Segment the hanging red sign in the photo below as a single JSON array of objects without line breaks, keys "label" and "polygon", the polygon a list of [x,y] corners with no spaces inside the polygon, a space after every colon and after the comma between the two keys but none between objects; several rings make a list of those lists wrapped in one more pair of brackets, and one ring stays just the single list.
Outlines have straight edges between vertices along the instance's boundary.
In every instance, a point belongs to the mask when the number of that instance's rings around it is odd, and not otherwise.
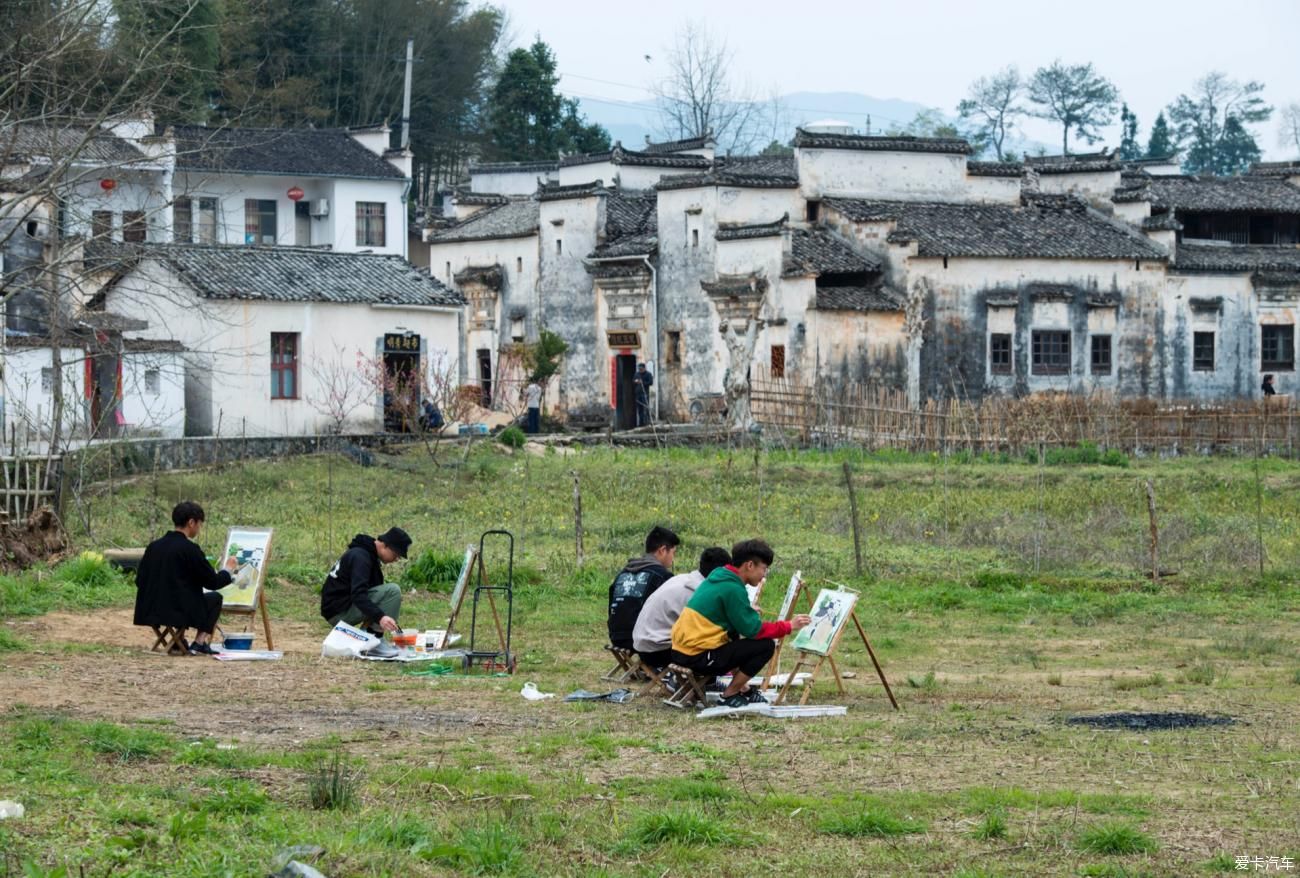
[{"label": "hanging red sign", "polygon": [[297,186],[295,186],[288,189],[287,194],[290,200],[294,202],[298,202],[305,197],[305,193],[303,189]]}]

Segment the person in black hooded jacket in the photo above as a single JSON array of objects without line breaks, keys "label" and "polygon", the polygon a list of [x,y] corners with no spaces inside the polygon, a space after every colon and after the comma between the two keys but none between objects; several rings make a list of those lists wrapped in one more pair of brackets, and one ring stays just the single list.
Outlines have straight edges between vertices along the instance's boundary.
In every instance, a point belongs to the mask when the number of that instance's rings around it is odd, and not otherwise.
[{"label": "person in black hooded jacket", "polygon": [[362,534],[356,535],[326,578],[321,591],[321,615],[333,625],[341,621],[354,626],[362,626],[376,635],[399,630],[397,619],[400,613],[401,589],[397,584],[385,583],[381,565],[406,557],[411,543],[409,535],[401,528],[393,527],[377,538]]},{"label": "person in black hooded jacket", "polygon": [[676,534],[666,528],[655,526],[645,540],[645,554],[631,559],[613,581],[609,590],[609,604],[608,627],[611,646],[623,649],[633,650],[633,632],[637,618],[647,598],[673,575],[671,570],[680,540]]}]

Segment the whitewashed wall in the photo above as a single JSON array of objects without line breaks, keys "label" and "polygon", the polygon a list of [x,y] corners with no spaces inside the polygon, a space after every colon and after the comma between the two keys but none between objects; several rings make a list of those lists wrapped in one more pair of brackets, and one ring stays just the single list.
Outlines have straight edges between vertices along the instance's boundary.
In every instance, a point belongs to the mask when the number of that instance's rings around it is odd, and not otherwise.
[{"label": "whitewashed wall", "polygon": [[125,352],[122,356],[122,399],[120,408],[124,423],[124,430],[130,435],[146,435],[167,438],[178,438],[184,435],[185,412],[184,403],[184,358],[182,353],[166,351]]},{"label": "whitewashed wall", "polygon": [[486,171],[472,170],[470,190],[476,193],[510,195],[530,195],[536,192],[542,182],[559,180],[558,172],[529,169],[514,171]]},{"label": "whitewashed wall", "polygon": [[[3,378],[4,432],[7,441],[11,430],[16,428],[19,441],[25,435],[35,438],[48,435],[53,422],[53,388],[46,389],[43,383],[43,370],[52,370],[52,352],[50,348],[27,348],[11,347],[5,351]],[[87,418],[84,351],[78,348],[62,348],[64,409],[63,426],[64,436],[84,435]]]},{"label": "whitewashed wall", "polygon": [[965,155],[870,150],[798,149],[797,154],[801,191],[806,199],[836,196],[892,200],[964,202],[974,200],[967,184]]},{"label": "whitewashed wall", "polygon": [[[385,332],[408,330],[423,337],[427,353],[442,352],[454,370],[459,350],[459,308],[376,307],[358,304],[199,300],[181,278],[157,262],[147,261],[128,274],[108,293],[107,310],[129,313],[149,302],[151,328],[137,335],[155,338],[162,336],[180,341],[191,353],[186,355],[188,408],[203,404],[202,385],[208,385],[207,412],[189,411],[189,421],[207,422],[227,436],[243,432],[250,436],[311,434],[330,427],[329,418],[312,405],[327,396],[327,388],[311,368],[336,364],[353,371],[358,353],[374,358],[377,344]],[[286,400],[270,399],[270,339],[273,332],[300,332],[299,399]],[[367,431],[379,428],[380,397],[372,388],[356,392],[366,399],[345,424],[345,430]]]}]

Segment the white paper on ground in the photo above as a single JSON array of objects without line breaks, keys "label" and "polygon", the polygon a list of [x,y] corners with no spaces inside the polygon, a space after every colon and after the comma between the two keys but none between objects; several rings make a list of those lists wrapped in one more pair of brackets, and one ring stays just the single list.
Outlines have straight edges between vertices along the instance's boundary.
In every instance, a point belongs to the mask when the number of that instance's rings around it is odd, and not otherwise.
[{"label": "white paper on ground", "polygon": [[[785,685],[790,674],[785,673],[773,675],[769,685],[773,687],[781,687]],[[803,686],[812,674],[809,672],[800,672],[795,675],[794,682],[790,685],[797,686]],[[761,686],[765,679],[761,676],[756,676],[750,680],[750,686]]]},{"label": "white paper on ground", "polygon": [[283,657],[283,651],[267,650],[233,650],[214,653],[213,658],[222,661],[255,661],[278,660]]},{"label": "white paper on ground", "polygon": [[538,701],[555,697],[555,693],[544,693],[539,691],[534,683],[528,682],[524,684],[520,694],[526,699],[532,701]]},{"label": "white paper on ground", "polygon": [[722,706],[707,708],[696,713],[696,718],[711,718],[752,714],[772,718],[790,718],[840,716],[847,714],[847,707],[831,705],[787,705],[753,704],[740,708],[729,708]]},{"label": "white paper on ground", "polygon": [[322,645],[321,657],[355,657],[365,650],[369,649],[381,642],[379,638],[367,632],[340,621],[325,639]]}]

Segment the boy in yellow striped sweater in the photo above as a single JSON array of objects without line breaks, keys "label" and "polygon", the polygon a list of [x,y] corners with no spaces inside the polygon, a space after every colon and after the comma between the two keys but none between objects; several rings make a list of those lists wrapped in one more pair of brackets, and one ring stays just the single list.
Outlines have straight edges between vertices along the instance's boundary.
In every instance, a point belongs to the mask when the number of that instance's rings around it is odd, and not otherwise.
[{"label": "boy in yellow striped sweater", "polygon": [[722,694],[722,705],[735,708],[763,701],[759,692],[748,687],[748,681],[768,663],[775,649],[775,641],[808,625],[811,620],[807,614],[796,615],[790,621],[764,622],[751,605],[745,585],[758,585],[763,580],[774,558],[774,552],[765,541],[754,539],[737,543],[732,550],[732,563],[715,569],[697,588],[672,629],[672,660],[699,675],[712,676],[733,672],[733,679]]}]

